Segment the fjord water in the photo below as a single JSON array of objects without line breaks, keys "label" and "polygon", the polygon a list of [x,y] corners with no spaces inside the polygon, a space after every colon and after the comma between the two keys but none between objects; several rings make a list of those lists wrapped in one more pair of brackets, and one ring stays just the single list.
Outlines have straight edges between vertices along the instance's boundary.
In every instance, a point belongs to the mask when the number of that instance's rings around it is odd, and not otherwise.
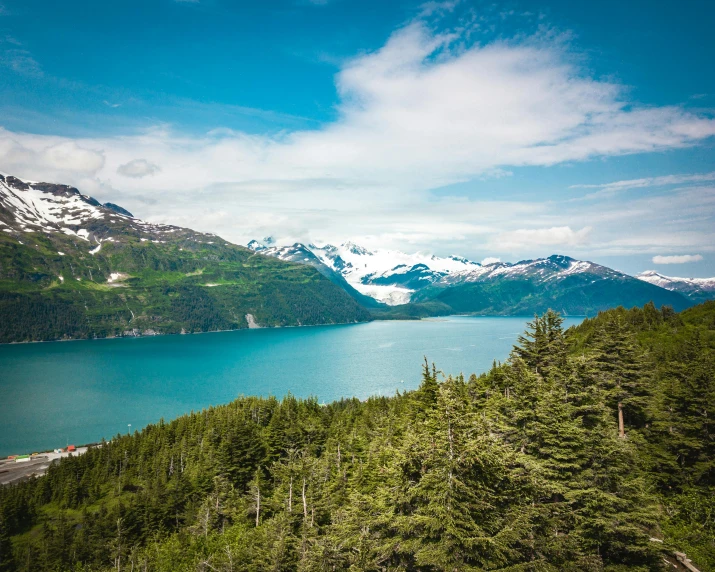
[{"label": "fjord water", "polygon": [[[0,456],[97,441],[129,430],[139,429],[147,424],[230,401],[241,395],[283,396],[288,393],[301,397],[315,396],[321,403],[353,395],[362,399],[374,395],[386,395],[418,387],[424,355],[446,373],[480,373],[490,368],[493,359],[505,360],[519,334],[523,331],[528,318],[451,317],[419,321],[390,321],[351,325],[249,330],[193,335],[28,344],[0,346]],[[564,326],[579,324],[582,318],[568,318]]]}]

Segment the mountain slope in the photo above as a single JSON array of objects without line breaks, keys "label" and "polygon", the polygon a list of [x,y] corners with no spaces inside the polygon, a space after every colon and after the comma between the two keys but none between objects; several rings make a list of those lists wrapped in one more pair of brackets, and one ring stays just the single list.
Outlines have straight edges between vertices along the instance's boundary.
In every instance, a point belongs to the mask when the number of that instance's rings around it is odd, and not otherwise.
[{"label": "mountain slope", "polygon": [[418,292],[414,297],[414,301],[436,301],[449,305],[455,312],[494,315],[523,315],[543,312],[550,308],[568,315],[588,315],[617,306],[634,307],[653,301],[657,306],[668,305],[679,311],[693,304],[679,293],[665,290],[604,266],[559,255],[554,255],[545,259],[527,260],[513,264],[499,263],[480,267],[471,271],[447,276],[433,285]]},{"label": "mountain slope", "polygon": [[626,307],[641,306],[651,300],[657,305],[671,305],[678,311],[712,295],[699,296],[705,286],[701,284],[695,295],[639,279],[600,265],[559,255],[513,263],[500,262],[483,265],[459,256],[439,257],[421,253],[411,254],[389,250],[369,250],[350,242],[335,246],[331,245],[319,246],[296,243],[288,247],[277,247],[270,238],[261,242],[252,240],[248,247],[271,256],[315,266],[325,274],[342,277],[334,282],[349,291],[355,290],[389,305],[373,309],[376,318],[410,318],[453,313],[468,313],[494,315],[520,315],[546,311],[549,307],[571,315],[589,314],[621,305]]},{"label": "mountain slope", "polygon": [[356,301],[366,308],[377,308],[384,305],[378,300],[356,290],[340,273],[317,257],[311,249],[300,243],[280,247],[267,245],[266,242],[270,243],[272,239],[268,238],[261,242],[253,240],[248,243],[247,247],[266,256],[271,256],[281,260],[304,264],[314,267],[324,276],[347,292]]},{"label": "mountain slope", "polygon": [[668,290],[681,293],[695,303],[702,302],[708,300],[715,299],[715,278],[691,278],[671,277],[660,274],[656,271],[648,270],[635,276],[641,280]]},{"label": "mountain slope", "polygon": [[344,292],[312,268],[266,257],[212,235],[173,226],[142,222],[117,205],[105,206],[69,186],[44,183],[31,183],[0,174],[0,342],[206,331],[249,327],[249,313],[258,325],[271,326],[355,322],[369,319],[369,314]]},{"label": "mountain slope", "polygon": [[414,292],[426,287],[452,273],[469,271],[481,266],[477,263],[470,261],[465,258],[454,256],[444,258],[422,253],[408,254],[393,250],[369,250],[351,242],[347,242],[337,246],[329,244],[321,246],[296,243],[290,246],[279,247],[269,238],[261,242],[254,240],[249,243],[248,247],[265,254],[280,258],[313,265],[324,269],[323,273],[339,276],[341,284],[346,283],[361,294],[389,305],[400,305],[409,302]]}]

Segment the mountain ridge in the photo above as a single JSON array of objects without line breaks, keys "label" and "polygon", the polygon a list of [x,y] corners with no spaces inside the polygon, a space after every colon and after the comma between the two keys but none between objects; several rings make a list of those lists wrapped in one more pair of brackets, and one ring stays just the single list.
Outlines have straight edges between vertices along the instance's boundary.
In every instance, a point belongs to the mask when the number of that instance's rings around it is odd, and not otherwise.
[{"label": "mountain ridge", "polygon": [[425,253],[408,254],[393,250],[370,250],[349,241],[337,246],[296,243],[279,247],[272,238],[250,242],[248,248],[233,244],[213,234],[170,225],[142,221],[114,202],[104,204],[68,185],[26,181],[0,173],[0,342],[144,335],[236,329],[254,325],[271,326],[358,322],[372,319],[417,318],[450,314],[495,315],[531,314],[553,308],[565,314],[591,314],[620,304],[630,308],[650,301],[680,310],[697,302],[696,294],[665,288],[597,264],[560,255],[523,261],[478,263],[457,255],[440,257]]},{"label": "mountain ridge", "polygon": [[480,265],[465,258],[456,256],[442,257],[421,253],[409,254],[394,250],[370,250],[350,241],[337,245],[328,244],[322,245],[295,243],[290,246],[277,246],[271,237],[262,241],[253,240],[248,243],[248,247],[267,255],[285,259],[292,256],[292,252],[307,251],[317,258],[326,269],[343,277],[350,286],[362,294],[389,305],[400,305],[408,302],[412,293],[436,281],[452,272],[471,269]]},{"label": "mountain ridge", "polygon": [[[387,304],[374,312],[377,317],[420,317],[453,313],[497,315],[531,314],[553,308],[565,314],[589,314],[620,305],[628,307],[640,306],[651,300],[658,305],[669,305],[680,310],[696,303],[679,292],[671,291],[602,265],[557,254],[545,258],[527,259],[513,263],[500,261],[483,264],[455,255],[440,257],[423,253],[410,254],[389,250],[369,250],[349,241],[336,246],[295,243],[290,247],[277,246],[272,238],[264,242],[253,240],[248,245],[264,254],[281,258],[287,252],[301,252],[320,261],[327,271],[341,274],[350,285],[361,292]],[[302,262],[297,256],[292,260]]]},{"label": "mountain ridge", "polygon": [[667,276],[652,270],[647,270],[636,275],[635,277],[646,282],[659,286],[667,290],[678,292],[684,295],[695,302],[701,302],[715,298],[715,277],[711,278],[688,278]]},{"label": "mountain ridge", "polygon": [[69,185],[30,182],[0,174],[0,317],[0,342],[128,336],[211,331],[247,328],[252,321],[262,326],[307,325],[367,321],[371,315],[340,288],[309,267],[266,257],[216,236],[176,226],[142,221],[116,205],[107,206]]}]

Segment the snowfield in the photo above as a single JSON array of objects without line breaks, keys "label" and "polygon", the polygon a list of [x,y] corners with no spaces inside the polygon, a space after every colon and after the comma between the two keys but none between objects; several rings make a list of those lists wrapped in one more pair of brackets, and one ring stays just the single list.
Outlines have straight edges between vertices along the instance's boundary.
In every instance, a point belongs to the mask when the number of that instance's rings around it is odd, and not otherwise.
[{"label": "snowfield", "polygon": [[410,254],[395,250],[370,250],[349,241],[337,246],[329,244],[320,246],[313,244],[276,245],[271,237],[262,241],[253,240],[248,243],[248,247],[262,254],[296,262],[316,261],[340,275],[357,291],[389,305],[398,305],[410,302],[414,293],[428,286],[447,286],[468,283],[526,278],[535,282],[559,281],[574,275],[585,274],[593,277],[593,281],[623,278],[622,273],[591,262],[576,260],[566,256],[554,255],[547,258],[521,261],[516,263],[494,262],[484,265],[460,256],[441,257],[421,252]]},{"label": "snowfield", "polygon": [[343,276],[346,281],[359,292],[389,305],[396,305],[408,303],[413,293],[420,288],[436,282],[448,275],[478,269],[481,265],[465,258],[455,256],[442,258],[426,253],[409,254],[395,250],[369,250],[352,242],[346,242],[338,246],[328,244],[320,246],[314,244],[304,245],[298,242],[292,245],[276,246],[270,238],[262,241],[253,240],[248,243],[248,247],[263,254],[297,262],[308,262],[315,259],[328,268]]},{"label": "snowfield", "polygon": [[715,297],[715,278],[695,278],[673,277],[663,275],[653,270],[649,270],[636,275],[638,279],[671,291],[675,291],[697,300],[707,299]]},{"label": "snowfield", "polygon": [[649,270],[636,275],[639,279],[669,290],[677,290],[678,286],[687,285],[706,291],[715,291],[715,278],[693,278],[671,277],[660,274],[655,271]]}]

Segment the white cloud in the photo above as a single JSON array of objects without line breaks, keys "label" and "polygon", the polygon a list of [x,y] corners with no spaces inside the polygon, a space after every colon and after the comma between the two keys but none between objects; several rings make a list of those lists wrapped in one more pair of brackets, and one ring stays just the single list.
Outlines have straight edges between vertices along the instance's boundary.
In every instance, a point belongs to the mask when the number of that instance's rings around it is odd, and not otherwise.
[{"label": "white cloud", "polygon": [[111,164],[122,164],[127,149],[163,165],[163,175],[152,177],[150,189],[194,188],[220,181],[249,182],[255,180],[282,182],[317,180],[408,190],[426,190],[515,166],[547,165],[596,157],[683,147],[715,134],[715,121],[675,107],[645,108],[624,99],[620,86],[591,78],[574,64],[565,46],[548,37],[535,37],[519,42],[500,41],[463,50],[460,36],[453,33],[433,33],[419,20],[395,32],[382,49],[351,59],[336,76],[336,86],[341,99],[339,120],[318,130],[302,130],[269,138],[228,131],[194,138],[159,128],[131,137],[82,141],[82,145],[106,150],[108,169],[99,175],[112,183]]},{"label": "white cloud", "polygon": [[19,48],[13,48],[0,51],[0,65],[22,75],[33,77],[42,77],[44,73],[39,63],[33,57],[31,53],[27,50]]},{"label": "white cloud", "polygon": [[64,178],[70,183],[82,180],[87,176],[96,174],[104,165],[105,159],[101,150],[88,148],[89,147],[68,139],[57,137],[45,137],[27,136],[20,134],[11,134],[0,129],[0,162],[7,173],[16,173],[22,176],[30,173],[38,176],[28,176],[28,178],[55,180],[62,182]]},{"label": "white cloud", "polygon": [[440,13],[453,11],[458,4],[460,0],[442,0],[438,1],[434,0],[425,2],[420,6],[420,17],[426,18]]},{"label": "white cloud", "polygon": [[652,258],[652,262],[656,264],[679,264],[695,262],[701,261],[704,258],[700,255],[679,255],[663,256],[657,255]]},{"label": "white cloud", "polygon": [[144,159],[135,159],[125,164],[120,165],[117,169],[118,173],[127,177],[140,178],[150,175],[154,175],[161,170],[159,166],[149,162]]},{"label": "white cloud", "polygon": [[541,246],[569,246],[582,245],[587,241],[592,230],[592,227],[585,227],[577,231],[572,230],[569,226],[533,229],[520,229],[508,232],[501,233],[493,239],[494,246],[503,249],[517,249],[526,247]]},{"label": "white cloud", "polygon": [[87,172],[94,172],[100,169],[104,163],[104,158],[101,152],[97,150],[86,149],[71,141],[65,141],[46,148],[41,152],[41,159],[47,165],[54,169],[71,171],[84,173]]},{"label": "white cloud", "polygon": [[[0,131],[0,164],[4,171],[23,177],[69,183],[125,206],[136,215],[215,232],[237,242],[276,233],[302,240],[361,238],[369,245],[408,248],[436,248],[468,254],[465,243],[497,255],[559,246],[641,251],[646,248],[670,248],[665,237],[651,232],[654,219],[662,228],[672,217],[690,217],[713,211],[704,201],[710,194],[672,204],[634,202],[617,211],[610,206],[585,210],[533,200],[471,201],[454,197],[434,197],[432,190],[450,184],[508,173],[514,167],[533,165],[544,166],[593,158],[687,147],[715,134],[715,120],[679,107],[644,107],[629,99],[622,86],[593,78],[577,64],[569,46],[547,34],[465,47],[465,31],[435,33],[421,20],[397,30],[381,49],[346,61],[334,80],[340,100],[337,120],[314,130],[301,129],[264,136],[219,129],[200,136],[186,135],[161,124],[131,135],[74,139]],[[616,243],[612,237],[641,227],[651,245]],[[698,245],[711,237],[704,222],[694,234],[677,239]],[[70,161],[62,162],[46,150],[64,148]]]},{"label": "white cloud", "polygon": [[496,257],[486,257],[481,261],[481,265],[485,266],[501,262],[501,259]]},{"label": "white cloud", "polygon": [[609,196],[621,191],[639,188],[661,187],[672,185],[677,185],[715,181],[715,172],[698,174],[680,174],[618,181],[604,184],[585,184],[573,185],[568,188],[575,189],[579,188],[588,189],[601,189],[598,193],[588,195],[589,198],[600,196]]}]

